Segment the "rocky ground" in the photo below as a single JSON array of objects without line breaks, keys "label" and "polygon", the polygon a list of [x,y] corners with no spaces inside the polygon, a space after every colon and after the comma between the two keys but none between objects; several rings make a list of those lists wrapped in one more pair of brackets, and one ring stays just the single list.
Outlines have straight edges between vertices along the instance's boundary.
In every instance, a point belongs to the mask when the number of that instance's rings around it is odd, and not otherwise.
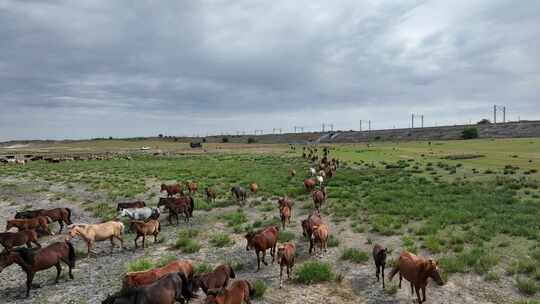
[{"label": "rocky ground", "polygon": [[[111,255],[109,242],[98,243],[95,249],[96,254],[79,258],[74,273],[75,279],[71,281],[64,275],[59,284],[54,284],[55,268],[37,273],[34,282],[42,284],[41,288],[32,290],[29,298],[23,298],[25,275],[16,264],[0,272],[0,297],[3,303],[100,303],[106,296],[118,290],[129,262],[145,256],[155,261],[164,256],[174,255],[182,259],[191,259],[195,265],[205,263],[215,266],[222,262],[243,263],[243,269],[237,272],[237,277],[250,280],[262,279],[268,287],[264,298],[252,301],[256,303],[414,303],[407,283],[395,294],[386,294],[376,280],[374,267],[371,260],[364,264],[354,264],[339,260],[343,248],[354,247],[370,252],[371,246],[367,241],[382,242],[391,248],[400,248],[400,237],[383,237],[366,233],[360,234],[351,232],[348,224],[329,222],[331,231],[340,241],[340,247],[329,248],[328,252],[310,257],[307,252],[308,244],[301,236],[300,219],[305,217],[305,211],[300,209],[302,202],[296,202],[291,227],[286,228],[298,236],[294,241],[297,245],[298,256],[297,264],[312,259],[330,262],[336,272],[342,274],[345,279],[340,283],[335,282],[308,286],[286,281],[282,289],[279,288],[279,268],[276,264],[262,267],[261,272],[255,272],[256,266],[255,253],[245,251],[245,240],[241,234],[234,234],[217,216],[238,207],[216,208],[210,211],[196,211],[192,223],[169,226],[164,214],[162,218],[164,225],[159,238],[163,241],[156,244],[149,242],[146,250],[133,251],[133,235],[126,235],[126,249],[122,251],[117,247]],[[72,207],[74,223],[92,223],[100,221],[80,206],[85,201],[106,201],[105,197],[97,193],[90,192],[79,186],[52,185],[38,181],[7,179],[0,180],[4,186],[0,190],[0,227],[19,210],[31,208]],[[454,275],[443,288],[431,283],[427,290],[428,303],[511,303],[519,298],[515,291],[508,287],[504,278],[498,283],[486,283],[481,277],[474,275]],[[198,239],[202,246],[200,253],[184,254],[172,248],[178,230],[187,227],[198,228],[201,232]],[[209,245],[208,240],[215,232],[228,232],[234,241],[233,247],[215,248]],[[265,212],[257,208],[244,207],[250,221],[277,215],[277,209]],[[42,245],[64,239],[66,234],[61,234],[41,239]],[[158,192],[143,197],[152,205],[156,204]],[[78,252],[85,252],[86,248],[82,241],[78,240],[74,242]],[[192,303],[203,303],[203,294]],[[262,197],[253,197],[250,201],[264,201]],[[63,192],[71,195],[62,197]],[[202,199],[200,194],[195,201]],[[63,267],[65,274],[68,267]]]}]

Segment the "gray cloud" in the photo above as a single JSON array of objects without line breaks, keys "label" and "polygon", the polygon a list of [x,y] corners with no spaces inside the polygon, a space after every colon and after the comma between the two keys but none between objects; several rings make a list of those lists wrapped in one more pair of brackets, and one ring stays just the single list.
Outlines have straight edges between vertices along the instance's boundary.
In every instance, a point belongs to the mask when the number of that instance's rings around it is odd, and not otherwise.
[{"label": "gray cloud", "polygon": [[375,128],[407,127],[411,111],[426,114],[426,125],[463,123],[489,116],[492,103],[507,105],[509,118],[533,119],[539,116],[540,54],[540,3],[507,1],[422,1],[347,1],[329,2],[297,1],[64,1],[0,1],[0,140],[20,138],[74,138],[104,136],[125,136],[230,132],[278,127],[291,131],[294,124],[317,130],[322,122],[330,122],[340,129],[357,128],[359,119],[371,119]]}]

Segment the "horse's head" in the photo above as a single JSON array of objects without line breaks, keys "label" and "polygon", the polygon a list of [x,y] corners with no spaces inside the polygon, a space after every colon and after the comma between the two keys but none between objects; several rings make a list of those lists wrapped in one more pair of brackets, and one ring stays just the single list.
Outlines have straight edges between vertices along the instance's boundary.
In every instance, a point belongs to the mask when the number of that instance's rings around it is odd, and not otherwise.
[{"label": "horse's head", "polygon": [[13,222],[8,220],[6,224],[6,228],[5,230],[7,231],[16,226],[14,224]]},{"label": "horse's head", "polygon": [[246,241],[247,239],[246,251],[249,251],[252,247],[252,243],[251,245],[252,240],[255,235],[255,232],[249,231],[251,232],[249,232],[245,235]]},{"label": "horse's head", "polygon": [[278,246],[278,254],[277,252],[278,256],[277,254],[278,264],[279,262],[283,256],[285,249],[285,247],[284,246],[280,246],[279,248]]},{"label": "horse's head", "polygon": [[426,261],[422,266],[424,271],[427,273],[428,277],[431,277],[439,286],[443,286],[444,282],[441,277],[439,269],[438,264],[436,261],[429,259],[431,260]]},{"label": "horse's head", "polygon": [[167,186],[165,184],[161,184],[160,192],[166,191],[167,190]]},{"label": "horse's head", "polygon": [[76,225],[73,225],[68,231],[68,236],[66,238],[67,241],[69,241],[75,237],[79,232],[80,231],[80,227]]},{"label": "horse's head", "polygon": [[2,272],[4,268],[5,268],[11,265],[16,261],[18,253],[15,251],[12,251],[8,252],[4,252],[1,254],[0,255],[0,272]]}]

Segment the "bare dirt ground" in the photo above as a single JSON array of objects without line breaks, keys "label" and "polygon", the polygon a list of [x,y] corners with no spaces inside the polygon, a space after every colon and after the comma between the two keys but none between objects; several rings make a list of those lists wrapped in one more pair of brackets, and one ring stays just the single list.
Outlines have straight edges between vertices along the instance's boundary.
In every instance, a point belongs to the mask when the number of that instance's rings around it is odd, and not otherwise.
[{"label": "bare dirt ground", "polygon": [[[163,228],[159,238],[164,240],[159,243],[147,242],[148,249],[133,251],[133,234],[126,235],[125,251],[117,247],[111,255],[109,242],[98,243],[95,249],[96,255],[78,258],[74,272],[75,279],[70,281],[65,274],[58,284],[54,284],[55,268],[38,273],[33,282],[42,284],[41,288],[32,290],[29,298],[23,299],[25,276],[16,264],[0,272],[0,297],[3,303],[99,303],[108,295],[120,289],[122,275],[127,271],[127,262],[146,256],[154,260],[170,255],[192,260],[195,265],[205,263],[215,266],[223,262],[242,263],[244,268],[237,272],[237,278],[252,280],[262,279],[268,287],[264,298],[253,301],[259,303],[414,303],[406,281],[403,288],[393,295],[386,295],[376,280],[374,267],[371,260],[364,264],[355,264],[339,260],[343,248],[354,247],[370,252],[372,245],[368,244],[368,238],[374,242],[383,241],[388,247],[399,248],[400,242],[399,237],[383,237],[368,233],[353,233],[346,222],[337,224],[326,220],[330,225],[331,233],[340,240],[340,247],[329,248],[328,252],[309,257],[308,244],[301,236],[300,219],[305,218],[305,211],[299,208],[305,203],[296,201],[291,227],[286,228],[298,237],[293,241],[297,244],[297,265],[307,260],[318,260],[331,263],[335,271],[343,275],[345,279],[340,283],[334,282],[307,286],[287,281],[279,290],[279,267],[275,264],[262,267],[261,272],[255,272],[256,266],[255,253],[245,251],[245,240],[241,234],[235,234],[217,217],[225,212],[234,210],[238,207],[216,208],[210,211],[196,211],[192,223],[169,226],[165,214],[162,218]],[[79,186],[71,187],[52,185],[40,181],[20,180],[5,177],[0,183],[6,185],[0,188],[0,227],[5,227],[5,221],[13,216],[17,210],[33,208],[72,207],[74,223],[93,223],[99,221],[79,206],[86,200],[106,201],[105,197],[99,193],[90,192]],[[510,283],[503,277],[498,283],[486,283],[479,275],[453,275],[445,286],[439,287],[431,282],[427,292],[428,303],[510,303],[520,298],[518,294],[506,285]],[[197,237],[202,247],[198,253],[187,254],[171,249],[179,229],[198,228],[202,233]],[[214,248],[207,242],[214,233],[226,231],[234,240],[234,246],[222,248]],[[256,208],[244,207],[251,222],[264,216],[271,217],[277,215],[277,209],[263,212]],[[61,235],[46,237],[40,240],[43,245],[66,238],[65,230]],[[85,252],[86,248],[81,239],[73,242],[78,252]],[[76,200],[56,199],[57,193],[70,193]],[[272,198],[250,197],[250,201],[276,202]],[[145,199],[152,205],[156,205],[157,197],[147,200],[151,193],[146,193]],[[201,292],[199,299],[193,300],[195,304],[203,303],[204,297]],[[63,274],[67,273],[67,267],[63,266]],[[198,194],[195,202],[203,197]],[[154,194],[159,195],[157,186]]]}]

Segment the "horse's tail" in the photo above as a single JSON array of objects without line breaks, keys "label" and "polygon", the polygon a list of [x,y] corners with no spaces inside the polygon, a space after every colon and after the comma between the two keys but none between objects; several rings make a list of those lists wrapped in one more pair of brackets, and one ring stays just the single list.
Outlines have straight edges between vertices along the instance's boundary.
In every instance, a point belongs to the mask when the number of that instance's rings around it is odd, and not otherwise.
[{"label": "horse's tail", "polygon": [[70,241],[66,241],[66,243],[68,246],[69,252],[68,256],[68,260],[70,264],[69,266],[73,268],[74,267],[75,267],[76,256],[74,247]]},{"label": "horse's tail", "polygon": [[118,222],[120,226],[120,232],[119,230],[120,235],[123,235],[124,233],[125,227],[123,223],[122,222]]},{"label": "horse's tail", "polygon": [[247,285],[249,290],[249,294],[250,298],[253,298],[254,297],[256,292],[255,288],[253,288],[252,284],[248,281],[247,280],[245,281]]},{"label": "horse's tail", "polygon": [[67,222],[65,222],[69,225],[73,224],[72,223],[71,218],[72,213],[70,208],[65,208],[67,212]]},{"label": "horse's tail", "polygon": [[389,280],[391,281],[397,272],[399,272],[399,260],[398,260],[392,270],[389,274]]},{"label": "horse's tail", "polygon": [[188,300],[198,297],[193,292],[193,284],[192,280],[188,280],[184,273],[180,272],[178,272],[178,274],[181,280],[181,294],[183,298],[187,301],[190,301]]}]

